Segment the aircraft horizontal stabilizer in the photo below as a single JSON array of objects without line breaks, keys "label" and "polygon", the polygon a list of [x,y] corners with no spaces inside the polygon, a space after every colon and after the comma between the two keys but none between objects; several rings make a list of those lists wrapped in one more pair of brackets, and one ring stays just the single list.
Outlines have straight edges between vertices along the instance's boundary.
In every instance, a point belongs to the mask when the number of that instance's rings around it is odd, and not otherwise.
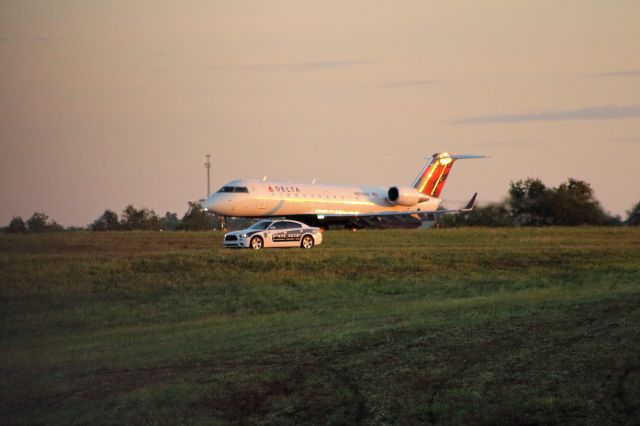
[{"label": "aircraft horizontal stabilizer", "polygon": [[467,159],[486,158],[490,158],[489,156],[485,155],[457,155],[453,154],[455,155],[450,155],[451,158],[455,160],[463,159]]},{"label": "aircraft horizontal stabilizer", "polygon": [[477,195],[475,192],[469,201],[464,208],[460,209],[442,210],[437,210],[434,212],[435,214],[454,213],[459,213],[472,211],[474,209]]}]

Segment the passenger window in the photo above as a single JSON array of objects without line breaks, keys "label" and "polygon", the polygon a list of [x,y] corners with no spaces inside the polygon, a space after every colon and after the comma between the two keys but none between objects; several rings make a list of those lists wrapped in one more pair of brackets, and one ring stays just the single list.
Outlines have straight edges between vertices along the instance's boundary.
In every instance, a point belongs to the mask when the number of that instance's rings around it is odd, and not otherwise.
[{"label": "passenger window", "polygon": [[285,226],[284,230],[285,229],[292,229],[299,228],[299,224],[298,224],[294,222],[284,222]]}]

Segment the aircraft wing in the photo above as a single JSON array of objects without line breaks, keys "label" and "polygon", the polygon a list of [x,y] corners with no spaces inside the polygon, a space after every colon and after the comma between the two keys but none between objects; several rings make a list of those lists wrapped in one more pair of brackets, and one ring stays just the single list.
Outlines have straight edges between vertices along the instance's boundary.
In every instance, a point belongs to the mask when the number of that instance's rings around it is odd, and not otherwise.
[{"label": "aircraft wing", "polygon": [[327,218],[348,217],[368,217],[391,216],[413,215],[418,214],[434,214],[457,213],[468,212],[473,210],[476,201],[477,193],[474,194],[464,208],[457,209],[439,210],[431,211],[419,210],[398,212],[394,211],[387,211],[367,213],[339,214],[318,214],[319,219]]}]

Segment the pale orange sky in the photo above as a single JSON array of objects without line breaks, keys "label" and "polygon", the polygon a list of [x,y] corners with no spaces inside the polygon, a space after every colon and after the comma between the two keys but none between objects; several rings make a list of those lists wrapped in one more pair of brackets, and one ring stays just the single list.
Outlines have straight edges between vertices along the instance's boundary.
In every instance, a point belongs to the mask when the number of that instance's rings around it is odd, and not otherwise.
[{"label": "pale orange sky", "polygon": [[377,185],[410,184],[422,166],[424,157],[438,151],[492,155],[492,159],[457,162],[442,195],[453,206],[479,191],[479,201],[497,201],[506,195],[509,181],[532,176],[554,186],[572,176],[590,182],[604,208],[622,216],[640,197],[640,1],[401,1],[397,2],[201,1],[61,1],[0,1],[0,225],[5,225],[17,214],[26,219],[34,211],[42,211],[63,225],[87,225],[108,208],[120,212],[127,204],[183,214],[188,201],[205,196],[205,154],[212,153],[212,189],[234,178],[259,178]]}]

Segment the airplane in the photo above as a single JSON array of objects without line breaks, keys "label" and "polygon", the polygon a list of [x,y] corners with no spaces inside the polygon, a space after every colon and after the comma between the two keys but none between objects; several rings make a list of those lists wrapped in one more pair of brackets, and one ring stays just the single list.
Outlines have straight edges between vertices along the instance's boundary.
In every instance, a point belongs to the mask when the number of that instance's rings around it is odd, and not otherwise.
[{"label": "airplane", "polygon": [[206,212],[218,215],[224,222],[224,217],[265,218],[282,217],[300,221],[313,226],[321,226],[325,228],[335,225],[342,225],[353,228],[387,226],[394,223],[398,226],[419,226],[421,217],[427,214],[454,213],[466,212],[473,209],[477,194],[475,193],[464,208],[451,210],[438,210],[441,203],[440,196],[447,178],[455,161],[464,159],[487,158],[482,155],[451,155],[446,152],[433,154],[411,186],[393,186],[386,188],[367,186],[326,185],[282,182],[252,179],[233,180],[208,197],[203,203],[203,207]]}]

